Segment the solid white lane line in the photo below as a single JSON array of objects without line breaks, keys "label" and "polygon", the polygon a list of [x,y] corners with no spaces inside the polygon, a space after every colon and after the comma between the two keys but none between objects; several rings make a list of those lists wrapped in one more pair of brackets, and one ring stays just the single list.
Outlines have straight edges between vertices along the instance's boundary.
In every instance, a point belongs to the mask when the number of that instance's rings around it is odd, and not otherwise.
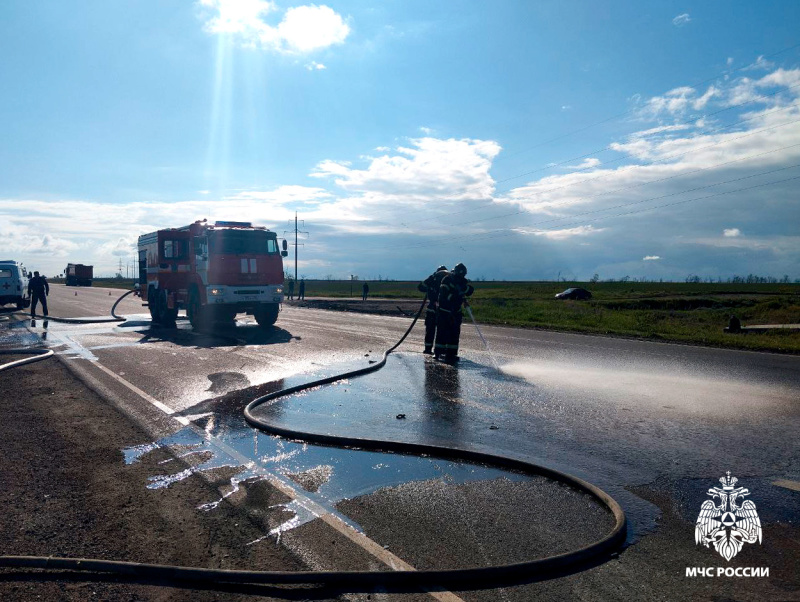
[{"label": "solid white lane line", "polygon": [[109,376],[166,414],[171,416],[183,426],[187,426],[191,423],[188,419],[181,416],[174,416],[175,412],[168,406],[157,400],[108,368],[99,363],[99,360],[91,363]]}]

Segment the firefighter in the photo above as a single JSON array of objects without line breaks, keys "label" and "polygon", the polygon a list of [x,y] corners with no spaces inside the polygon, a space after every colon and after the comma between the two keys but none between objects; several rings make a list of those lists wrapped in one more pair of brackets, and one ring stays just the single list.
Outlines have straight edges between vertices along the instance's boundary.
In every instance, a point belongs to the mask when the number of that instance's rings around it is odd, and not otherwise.
[{"label": "firefighter", "polygon": [[431,355],[435,339],[437,318],[437,301],[442,280],[448,273],[446,266],[441,265],[430,275],[422,282],[418,286],[418,290],[427,294],[428,304],[425,317],[425,345],[423,353]]},{"label": "firefighter", "polygon": [[306,284],[304,279],[301,279],[300,283],[299,284],[299,294],[298,299],[303,300],[305,299],[305,292]]},{"label": "firefighter", "polygon": [[38,303],[41,302],[43,316],[48,316],[47,300],[46,298],[49,293],[49,284],[44,276],[40,276],[38,271],[34,271],[34,277],[29,280],[28,288],[28,292],[31,298],[31,316],[34,317],[36,308]]},{"label": "firefighter", "polygon": [[466,278],[467,268],[463,263],[458,263],[453,270],[442,279],[438,298],[437,327],[435,345],[435,357],[449,363],[455,363],[458,359],[458,351],[461,325],[463,320],[463,312],[462,307],[473,293],[474,289]]},{"label": "firefighter", "polygon": [[295,281],[291,278],[289,278],[288,283],[288,299],[293,301],[294,297],[294,293]]},{"label": "firefighter", "polygon": [[369,285],[365,281],[362,286],[362,301],[366,301],[369,293]]}]

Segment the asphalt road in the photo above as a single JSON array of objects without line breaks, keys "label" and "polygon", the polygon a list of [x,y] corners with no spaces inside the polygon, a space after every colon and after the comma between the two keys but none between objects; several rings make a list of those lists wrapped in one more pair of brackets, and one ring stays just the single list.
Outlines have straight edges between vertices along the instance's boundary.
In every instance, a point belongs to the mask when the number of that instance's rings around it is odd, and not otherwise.
[{"label": "asphalt road", "polygon": [[[421,324],[379,373],[291,397],[265,409],[271,418],[301,429],[460,446],[526,459],[579,476],[605,489],[623,505],[631,522],[628,546],[618,559],[566,578],[497,590],[455,593],[464,600],[527,600],[532,598],[625,599],[732,596],[736,599],[800,599],[800,580],[797,575],[800,462],[797,434],[800,423],[800,357],[488,326],[481,329],[495,357],[486,351],[472,324],[463,324],[461,361],[457,369],[437,364],[422,357]],[[152,432],[155,446],[178,445],[204,458],[193,470],[212,473],[224,466],[240,466],[240,473],[220,489],[220,498],[241,496],[251,482],[265,479],[277,487],[298,487],[297,497],[285,508],[290,518],[252,545],[285,545],[313,568],[383,568],[399,559],[419,568],[510,562],[555,553],[590,542],[608,527],[608,517],[590,501],[550,483],[486,469],[415,458],[313,447],[255,433],[241,419],[241,408],[254,395],[375,361],[407,329],[409,318],[326,311],[285,306],[274,329],[264,331],[243,315],[235,327],[196,334],[184,320],[173,330],[152,327],[140,300],[128,298],[117,311],[132,318],[122,325],[68,325],[39,321],[13,330],[6,343],[46,339],[84,378]],[[732,562],[694,542],[694,522],[708,491],[728,470],[750,491],[765,530],[762,544],[748,544]],[[51,287],[50,314],[66,317],[105,315],[121,290]],[[701,579],[685,577],[685,567],[770,566],[769,579]],[[337,530],[338,548],[331,544],[332,518],[354,526],[357,537]],[[167,487],[182,477],[170,474],[153,476],[152,488]],[[219,500],[197,500],[204,511],[212,511]],[[130,461],[149,450],[127,450]]]}]

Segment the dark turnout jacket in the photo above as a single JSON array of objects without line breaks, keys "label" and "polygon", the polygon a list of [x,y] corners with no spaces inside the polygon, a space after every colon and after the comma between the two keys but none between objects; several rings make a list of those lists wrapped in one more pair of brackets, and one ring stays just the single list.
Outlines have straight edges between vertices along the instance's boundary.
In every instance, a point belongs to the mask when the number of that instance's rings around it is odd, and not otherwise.
[{"label": "dark turnout jacket", "polygon": [[471,296],[474,292],[474,288],[464,276],[448,273],[441,281],[438,300],[440,310],[456,314],[460,314],[462,310],[462,306],[467,297]]},{"label": "dark turnout jacket", "polygon": [[427,293],[428,299],[431,305],[436,305],[438,299],[441,283],[444,277],[450,273],[445,270],[439,270],[430,275],[422,282],[418,286],[418,290],[421,292]]}]

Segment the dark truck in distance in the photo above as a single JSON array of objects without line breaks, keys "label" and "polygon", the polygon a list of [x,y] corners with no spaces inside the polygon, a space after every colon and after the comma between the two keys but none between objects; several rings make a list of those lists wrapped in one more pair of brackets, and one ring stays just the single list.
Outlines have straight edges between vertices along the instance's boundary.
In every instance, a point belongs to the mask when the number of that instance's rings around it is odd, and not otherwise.
[{"label": "dark truck in distance", "polygon": [[93,265],[75,264],[71,263],[67,265],[65,272],[65,282],[66,286],[92,286],[93,272]]}]

